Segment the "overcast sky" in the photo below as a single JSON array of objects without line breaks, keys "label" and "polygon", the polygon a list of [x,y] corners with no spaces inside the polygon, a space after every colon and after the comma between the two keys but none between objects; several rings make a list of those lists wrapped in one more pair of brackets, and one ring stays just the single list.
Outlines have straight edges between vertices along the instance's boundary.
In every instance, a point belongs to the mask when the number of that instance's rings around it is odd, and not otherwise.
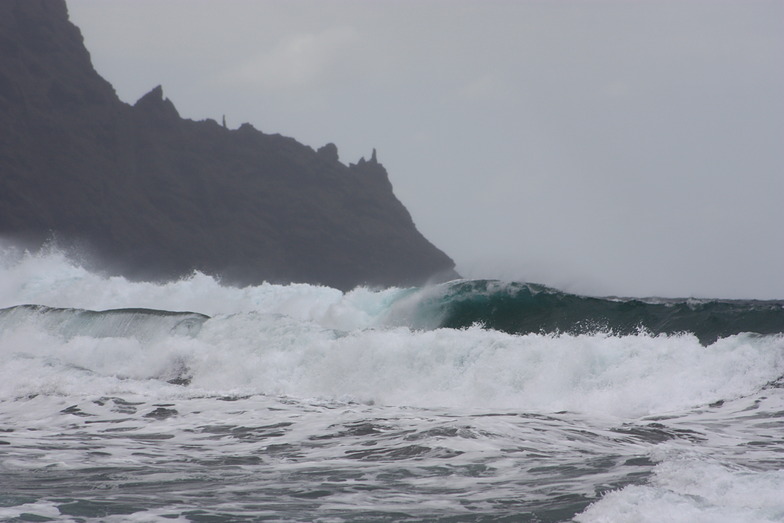
[{"label": "overcast sky", "polygon": [[113,84],[120,98],[131,104],[159,83],[184,118],[226,120],[231,129],[247,121],[263,132],[285,134],[315,148],[334,141],[344,163],[355,162],[376,148],[399,198],[407,206],[421,232],[454,259],[462,275],[543,282],[569,291],[599,295],[753,298],[784,298],[784,2],[779,0],[519,1],[451,1],[68,0],[71,20],[80,27],[97,71]]}]

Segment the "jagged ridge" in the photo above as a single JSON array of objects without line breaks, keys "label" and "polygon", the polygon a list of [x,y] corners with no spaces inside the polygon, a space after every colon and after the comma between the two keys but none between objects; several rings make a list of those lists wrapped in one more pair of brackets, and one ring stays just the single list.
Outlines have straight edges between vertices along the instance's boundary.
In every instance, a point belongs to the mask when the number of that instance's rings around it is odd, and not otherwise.
[{"label": "jagged ridge", "polygon": [[95,73],[79,30],[68,21],[64,0],[14,0],[0,3],[0,114],[0,234],[39,243],[54,235],[60,244],[89,248],[106,269],[135,278],[170,279],[197,269],[241,284],[298,281],[350,288],[360,284],[381,285],[419,284],[432,277],[455,277],[453,261],[418,232],[406,208],[395,197],[386,171],[374,155],[349,166],[339,163],[336,145],[330,143],[316,151],[290,138],[262,133],[247,123],[232,131],[212,120],[196,121],[182,119],[159,85],[132,106],[119,101],[111,85]]}]

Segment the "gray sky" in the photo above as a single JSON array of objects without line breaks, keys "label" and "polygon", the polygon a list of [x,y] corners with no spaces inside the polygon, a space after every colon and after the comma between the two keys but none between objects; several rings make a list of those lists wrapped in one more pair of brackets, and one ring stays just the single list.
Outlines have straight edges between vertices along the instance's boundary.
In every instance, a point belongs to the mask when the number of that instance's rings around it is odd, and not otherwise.
[{"label": "gray sky", "polygon": [[578,293],[784,299],[784,2],[777,0],[567,1],[169,0],[67,0],[72,21],[80,27],[97,71],[113,84],[121,100],[132,103],[159,83],[184,118],[226,120],[230,128],[248,121],[263,132],[285,134],[315,148],[334,141],[345,164],[377,150],[399,198],[407,206],[422,233],[454,258],[463,276],[537,281]]}]

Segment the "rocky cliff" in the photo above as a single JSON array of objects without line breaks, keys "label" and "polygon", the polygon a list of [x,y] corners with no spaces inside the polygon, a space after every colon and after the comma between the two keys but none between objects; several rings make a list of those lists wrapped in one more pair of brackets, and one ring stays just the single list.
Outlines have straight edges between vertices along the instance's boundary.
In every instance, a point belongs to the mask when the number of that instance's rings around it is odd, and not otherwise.
[{"label": "rocky cliff", "polygon": [[244,284],[266,281],[319,283],[346,289],[359,285],[405,285],[455,276],[452,260],[419,233],[405,207],[395,197],[386,171],[374,155],[347,166],[339,162],[336,147],[330,143],[316,151],[291,138],[263,133],[246,124],[232,131],[212,120],[196,121],[183,119],[157,86],[132,106],[119,101],[111,85],[95,72],[78,28],[69,22],[64,0],[5,0],[0,3],[0,236],[39,244],[52,238],[62,245],[86,249],[109,272],[135,278],[168,279],[197,270],[223,277],[226,282]]}]

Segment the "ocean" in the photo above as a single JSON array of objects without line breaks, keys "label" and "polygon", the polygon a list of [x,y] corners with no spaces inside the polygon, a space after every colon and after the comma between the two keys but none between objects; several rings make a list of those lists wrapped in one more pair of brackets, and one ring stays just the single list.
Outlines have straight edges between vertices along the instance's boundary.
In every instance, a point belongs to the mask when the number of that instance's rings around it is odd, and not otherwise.
[{"label": "ocean", "polygon": [[0,521],[176,521],[215,522],[273,521],[626,522],[784,522],[784,301],[742,301],[602,298],[573,295],[533,283],[465,280],[413,288],[339,290],[304,284],[231,287],[201,273],[170,283],[134,282],[89,271],[56,250],[34,255],[6,249],[0,258]]}]

